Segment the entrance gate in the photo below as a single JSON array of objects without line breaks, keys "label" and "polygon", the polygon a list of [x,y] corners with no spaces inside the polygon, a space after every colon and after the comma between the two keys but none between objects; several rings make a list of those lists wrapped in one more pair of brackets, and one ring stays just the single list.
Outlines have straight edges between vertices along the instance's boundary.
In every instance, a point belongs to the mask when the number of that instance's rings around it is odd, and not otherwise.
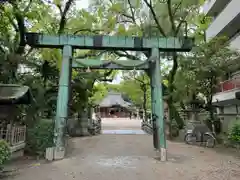
[{"label": "entrance gate", "polygon": [[[57,109],[55,123],[55,138],[54,159],[60,159],[64,158],[65,150],[64,133],[68,114],[69,90],[71,79],[71,69],[74,68],[108,69],[122,69],[129,70],[134,69],[141,70],[145,70],[148,74],[150,78],[151,86],[152,115],[156,122],[156,125],[154,135],[156,141],[155,148],[161,152],[161,160],[165,161],[167,152],[166,151],[165,125],[163,111],[162,88],[160,66],[160,52],[186,52],[190,51],[193,45],[193,39],[185,37],[181,38],[172,37],[164,38],[150,38],[130,37],[108,36],[103,36],[99,35],[95,36],[65,35],[47,35],[36,33],[26,33],[26,43],[31,46],[37,48],[57,48],[62,49],[63,59],[60,74],[59,86],[57,104]],[[106,61],[98,59],[87,60],[81,59],[75,59],[73,56],[73,49],[83,49],[106,50],[116,51],[121,50],[125,51],[129,50],[134,51],[148,51],[151,55],[146,61],[134,60],[126,60]]]}]

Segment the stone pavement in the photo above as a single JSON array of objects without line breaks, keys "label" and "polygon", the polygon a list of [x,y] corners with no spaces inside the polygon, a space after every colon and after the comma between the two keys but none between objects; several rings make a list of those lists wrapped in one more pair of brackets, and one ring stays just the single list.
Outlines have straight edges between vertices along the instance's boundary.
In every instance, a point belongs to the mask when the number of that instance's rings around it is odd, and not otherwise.
[{"label": "stone pavement", "polygon": [[[184,143],[168,142],[168,162],[160,162],[155,159],[155,153],[153,150],[152,137],[145,134],[131,133],[127,133],[115,134],[117,133],[107,134],[103,134],[99,136],[80,138],[75,138],[71,139],[69,147],[68,156],[63,160],[48,163],[44,162],[30,164],[24,168],[20,169],[16,175],[8,177],[7,179],[18,180],[70,180],[74,179],[85,180],[158,180],[235,180],[240,179],[240,159],[238,159],[236,154],[223,153],[217,152],[217,149],[209,149],[195,146],[185,145]],[[104,120],[103,125],[103,130],[123,130],[129,125],[128,130],[132,128],[132,132],[140,130],[140,122],[136,120],[124,120],[120,122],[117,120],[109,122],[111,120]]]},{"label": "stone pavement", "polygon": [[102,121],[102,128],[105,130],[129,130],[127,129],[132,130],[140,130],[141,128],[141,120],[135,119],[123,118],[117,119],[119,118],[103,118]]}]

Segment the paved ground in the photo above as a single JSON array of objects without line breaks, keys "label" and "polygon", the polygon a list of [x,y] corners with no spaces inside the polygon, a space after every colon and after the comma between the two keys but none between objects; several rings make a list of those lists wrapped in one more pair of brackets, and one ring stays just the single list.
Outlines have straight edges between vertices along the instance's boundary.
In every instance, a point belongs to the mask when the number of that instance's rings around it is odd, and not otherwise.
[{"label": "paved ground", "polygon": [[136,119],[132,119],[130,120],[129,118],[117,119],[111,119],[107,118],[102,120],[102,133],[105,134],[117,134],[121,135],[140,134],[146,134],[145,132],[141,130],[141,121]]},{"label": "paved ground", "polygon": [[130,120],[129,118],[116,119],[108,118],[103,118],[102,121],[102,128],[105,130],[129,130],[127,129],[132,130],[140,130],[141,128],[141,120],[133,119]]},{"label": "paved ground", "polygon": [[[66,159],[49,163],[41,162],[43,163],[29,165],[21,169],[16,176],[12,176],[7,179],[16,180],[70,180],[74,179],[89,180],[137,180],[223,180],[240,180],[240,161],[235,154],[227,154],[216,152],[216,149],[208,149],[200,147],[186,145],[182,143],[168,142],[168,162],[160,162],[154,159],[155,155],[152,146],[152,137],[148,135],[122,133],[121,135],[117,134],[104,134],[99,136],[82,138],[75,138],[71,140],[69,153]],[[129,121],[124,120],[120,122],[116,120],[113,122],[104,119],[103,124],[104,130],[124,130],[125,128],[139,131],[140,122],[135,120]]]}]

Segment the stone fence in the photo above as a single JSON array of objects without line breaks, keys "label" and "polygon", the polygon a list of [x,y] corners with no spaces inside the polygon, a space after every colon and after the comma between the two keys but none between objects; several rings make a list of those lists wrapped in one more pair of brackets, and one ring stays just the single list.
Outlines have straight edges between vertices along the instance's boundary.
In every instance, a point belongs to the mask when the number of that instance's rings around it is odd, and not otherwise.
[{"label": "stone fence", "polygon": [[97,117],[93,119],[84,118],[72,117],[68,119],[67,124],[67,130],[69,135],[73,137],[87,136],[92,135],[96,135],[101,133],[101,118]]},{"label": "stone fence", "polygon": [[101,126],[102,128],[101,123],[101,119],[99,116],[97,119],[93,119],[91,124],[89,125],[88,130],[91,135],[94,135],[101,134],[101,128],[102,130]]}]

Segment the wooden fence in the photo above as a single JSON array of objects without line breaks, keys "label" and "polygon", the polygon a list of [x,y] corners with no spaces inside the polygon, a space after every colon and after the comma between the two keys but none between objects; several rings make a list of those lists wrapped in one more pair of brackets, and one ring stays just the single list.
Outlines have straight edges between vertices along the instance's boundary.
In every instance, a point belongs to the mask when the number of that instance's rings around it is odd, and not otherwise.
[{"label": "wooden fence", "polygon": [[1,128],[0,131],[0,139],[2,139],[6,141],[11,146],[15,146],[20,144],[25,143],[26,137],[26,126],[12,126],[8,125],[6,129]]}]

